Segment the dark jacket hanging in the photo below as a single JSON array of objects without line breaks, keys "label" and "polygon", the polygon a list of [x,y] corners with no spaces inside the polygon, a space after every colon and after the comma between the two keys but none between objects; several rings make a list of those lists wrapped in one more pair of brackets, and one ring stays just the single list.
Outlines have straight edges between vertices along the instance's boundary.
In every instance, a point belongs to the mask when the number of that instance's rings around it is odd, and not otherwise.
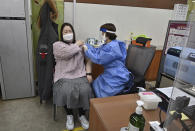
[{"label": "dark jacket hanging", "polygon": [[37,56],[36,62],[37,66],[38,82],[38,87],[39,91],[40,101],[45,100],[47,100],[51,96],[53,81],[53,74],[54,64],[53,47],[53,43],[57,41],[58,41],[58,25],[50,20],[50,12],[52,12],[52,10],[47,2],[42,6],[42,7],[40,11],[40,34],[38,42],[37,52],[36,56]]}]

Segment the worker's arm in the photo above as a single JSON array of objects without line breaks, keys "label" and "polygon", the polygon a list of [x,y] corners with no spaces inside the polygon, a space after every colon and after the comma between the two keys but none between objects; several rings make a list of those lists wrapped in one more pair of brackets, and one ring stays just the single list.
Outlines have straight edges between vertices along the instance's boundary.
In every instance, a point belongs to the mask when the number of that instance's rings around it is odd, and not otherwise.
[{"label": "worker's arm", "polygon": [[118,58],[113,49],[109,46],[108,46],[104,48],[102,48],[100,49],[95,51],[90,49],[89,47],[86,51],[85,49],[85,55],[93,62],[97,64],[98,64],[102,65],[107,64]]}]

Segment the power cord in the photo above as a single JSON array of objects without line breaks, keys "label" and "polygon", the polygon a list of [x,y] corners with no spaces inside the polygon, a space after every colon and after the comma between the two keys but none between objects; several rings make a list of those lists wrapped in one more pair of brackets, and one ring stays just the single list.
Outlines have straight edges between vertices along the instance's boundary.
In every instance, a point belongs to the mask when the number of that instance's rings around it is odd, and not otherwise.
[{"label": "power cord", "polygon": [[160,123],[162,123],[161,113],[162,111],[160,108],[159,115]]}]

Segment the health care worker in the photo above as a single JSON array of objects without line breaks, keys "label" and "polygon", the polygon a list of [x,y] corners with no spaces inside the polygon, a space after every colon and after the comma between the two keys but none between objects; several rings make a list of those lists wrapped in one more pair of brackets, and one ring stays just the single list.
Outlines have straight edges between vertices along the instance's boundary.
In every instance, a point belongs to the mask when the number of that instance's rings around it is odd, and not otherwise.
[{"label": "health care worker", "polygon": [[115,25],[111,23],[108,23],[103,25],[99,28],[102,34],[103,40],[106,43],[102,44],[99,48],[96,48],[89,44],[84,45],[84,47],[85,55],[94,63],[102,65],[104,68],[104,72],[92,83],[93,87],[96,97],[104,97],[113,96],[119,93],[126,87],[126,86],[128,82],[128,86],[133,84],[133,75],[128,70],[125,65],[126,55],[127,55],[125,43],[120,41],[116,40],[116,33],[115,35],[116,30]]}]

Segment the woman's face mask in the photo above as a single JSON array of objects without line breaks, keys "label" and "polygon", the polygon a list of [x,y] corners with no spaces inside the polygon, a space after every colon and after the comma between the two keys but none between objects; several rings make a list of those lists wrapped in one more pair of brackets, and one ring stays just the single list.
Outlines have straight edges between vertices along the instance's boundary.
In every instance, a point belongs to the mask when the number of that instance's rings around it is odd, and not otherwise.
[{"label": "woman's face mask", "polygon": [[73,33],[68,33],[70,34],[64,34],[63,36],[63,40],[66,41],[71,42],[73,39]]}]

